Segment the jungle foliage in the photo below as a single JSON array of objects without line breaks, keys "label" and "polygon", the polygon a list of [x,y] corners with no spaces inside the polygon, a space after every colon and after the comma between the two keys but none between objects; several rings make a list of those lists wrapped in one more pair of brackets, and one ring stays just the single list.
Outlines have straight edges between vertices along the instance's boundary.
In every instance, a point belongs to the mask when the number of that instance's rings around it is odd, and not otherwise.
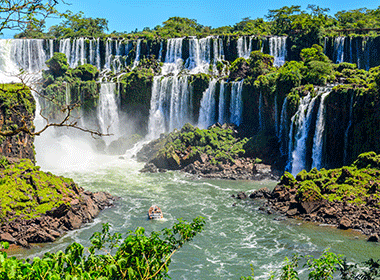
[{"label": "jungle foliage", "polygon": [[[203,217],[197,217],[191,222],[187,222],[180,219],[172,228],[146,234],[144,228],[140,227],[134,231],[129,231],[123,241],[121,233],[111,233],[109,224],[103,224],[102,232],[95,232],[90,239],[91,245],[88,249],[78,243],[71,244],[63,251],[45,253],[42,258],[36,257],[32,260],[17,259],[13,257],[7,257],[7,253],[0,250],[0,278],[6,280],[13,280],[26,279],[30,280],[87,279],[107,280],[136,279],[161,279],[168,278],[168,268],[170,264],[172,255],[186,243],[192,240],[197,234],[201,232],[205,224]],[[1,243],[0,249],[9,247],[7,243]]]}]

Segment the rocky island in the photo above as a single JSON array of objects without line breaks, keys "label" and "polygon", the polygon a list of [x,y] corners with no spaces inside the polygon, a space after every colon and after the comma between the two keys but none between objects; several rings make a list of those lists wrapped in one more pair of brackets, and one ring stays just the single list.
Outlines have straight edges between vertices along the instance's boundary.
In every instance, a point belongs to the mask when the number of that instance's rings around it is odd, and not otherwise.
[{"label": "rocky island", "polygon": [[199,177],[238,180],[249,180],[278,179],[280,172],[268,164],[264,164],[261,159],[252,157],[249,148],[249,139],[240,136],[234,125],[227,124],[221,125],[217,123],[211,126],[207,129],[200,129],[189,124],[187,124],[180,130],[162,136],[158,139],[146,144],[137,154],[137,159],[141,161],[146,161],[147,163],[141,172],[163,172],[167,170],[179,170]]},{"label": "rocky island", "polygon": [[374,241],[378,242],[380,239],[380,198],[379,194],[380,182],[379,178],[380,172],[380,156],[373,152],[368,152],[358,156],[357,160],[350,166],[346,166],[341,168],[328,170],[324,169],[318,170],[314,168],[308,172],[304,170],[298,174],[295,178],[289,173],[285,172],[277,186],[271,191],[265,188],[256,191],[248,195],[244,193],[239,193],[236,198],[243,199],[256,199],[264,200],[263,206],[259,209],[269,213],[275,212],[288,217],[324,224],[332,225],[344,230],[351,229],[357,230],[368,236],[368,241]]}]

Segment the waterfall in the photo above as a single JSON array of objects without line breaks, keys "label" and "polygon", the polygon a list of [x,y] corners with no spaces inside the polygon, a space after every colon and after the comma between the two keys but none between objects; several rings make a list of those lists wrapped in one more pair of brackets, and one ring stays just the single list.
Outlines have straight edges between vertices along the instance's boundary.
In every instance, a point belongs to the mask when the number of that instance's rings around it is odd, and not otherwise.
[{"label": "waterfall", "polygon": [[336,37],[334,41],[334,47],[335,59],[335,63],[340,63],[344,61],[344,47],[345,37],[338,36],[340,37]]},{"label": "waterfall", "polygon": [[348,161],[347,156],[348,158],[347,152],[348,148],[349,134],[352,123],[352,115],[353,105],[354,95],[355,94],[351,93],[350,105],[349,118],[349,122],[347,127],[345,131],[344,142],[344,164],[349,164]]},{"label": "waterfall", "polygon": [[111,70],[112,51],[112,43],[111,39],[107,39],[105,49],[105,63],[104,68],[108,70]]},{"label": "waterfall", "polygon": [[49,58],[53,57],[54,53],[54,41],[53,39],[49,39],[49,48],[50,56]]},{"label": "waterfall", "polygon": [[220,83],[219,101],[218,108],[219,115],[218,116],[218,121],[220,124],[224,124],[225,122],[225,112],[226,108],[224,92],[225,92],[225,88],[226,84],[224,80],[223,79]]},{"label": "waterfall", "polygon": [[119,131],[119,123],[118,108],[116,99],[115,95],[116,91],[116,83],[102,83],[100,88],[98,110],[98,119],[100,128],[100,132],[104,134],[109,133],[114,135],[109,137],[104,138],[107,143],[108,143],[120,136]]},{"label": "waterfall", "polygon": [[60,40],[59,51],[60,52],[65,54],[67,58],[67,60],[71,68],[75,68],[79,65],[84,65],[87,61],[86,59],[87,55],[85,49],[85,39],[83,38],[77,38],[73,39],[72,43],[70,38],[66,38],[68,39],[64,39]]},{"label": "waterfall", "polygon": [[186,62],[186,67],[190,72],[191,74],[204,73],[209,73],[209,67],[211,60],[211,42],[212,38],[210,35],[209,37],[198,39],[194,37],[190,38],[189,43],[189,57]]},{"label": "waterfall", "polygon": [[162,60],[163,45],[163,41],[160,42],[160,46],[158,60],[160,63]]},{"label": "waterfall", "polygon": [[47,57],[43,47],[44,40],[40,39],[20,39],[12,41],[12,58],[16,64],[18,68],[22,69],[30,73],[35,73],[40,71],[46,67],[45,64]]},{"label": "waterfall", "polygon": [[140,61],[140,57],[141,45],[141,39],[138,39],[137,41],[136,52],[136,56],[133,64],[133,68],[137,67]]},{"label": "waterfall", "polygon": [[287,97],[286,97],[283,102],[281,113],[280,122],[279,134],[280,150],[281,155],[284,156],[287,152],[286,148],[287,146],[287,140],[285,136],[286,136],[287,128],[287,101],[288,101]]},{"label": "waterfall", "polygon": [[237,41],[237,47],[238,57],[242,57],[246,59],[247,59],[251,56],[250,55],[252,48],[252,37],[248,37],[249,39],[248,43],[247,41],[247,37],[245,36],[241,36],[243,37],[239,37]]},{"label": "waterfall", "polygon": [[329,95],[331,91],[331,87],[324,87],[322,88],[321,88],[319,93],[321,96],[320,103],[318,111],[314,137],[313,141],[312,158],[312,168],[317,167],[315,168],[320,169],[322,166],[323,139],[323,135],[325,124],[324,99]]},{"label": "waterfall", "polygon": [[[148,128],[148,138],[151,139],[157,138],[162,133],[168,132],[176,128],[181,128],[185,123],[190,121],[191,112],[190,95],[188,80],[188,76],[179,77],[178,74],[183,69],[182,50],[182,46],[183,38],[177,38],[173,39],[168,39],[167,50],[164,64],[162,68],[162,75],[154,77],[153,82],[149,117]],[[170,76],[165,76],[169,74],[173,74]]]},{"label": "waterfall", "polygon": [[286,47],[286,43],[287,37],[284,36],[280,37],[277,36],[269,38],[269,49],[270,53],[269,54],[274,57],[274,61],[273,65],[277,67],[279,67],[285,64],[286,52],[287,54]]},{"label": "waterfall", "polygon": [[71,99],[70,84],[66,82],[65,83],[66,88],[65,93],[65,103],[66,105],[70,105],[71,103]]},{"label": "waterfall", "polygon": [[12,59],[13,57],[11,54],[13,40],[9,39],[0,39],[0,83],[5,83],[16,82],[20,81],[14,76],[19,73],[19,69],[16,64],[14,60]]},{"label": "waterfall", "polygon": [[148,127],[149,133],[148,138],[153,139],[158,137],[162,133],[181,128],[185,123],[190,121],[191,110],[190,101],[190,94],[188,82],[188,77],[168,76],[169,77],[155,76],[153,82],[151,103]]},{"label": "waterfall", "polygon": [[[306,141],[308,137],[312,114],[316,98],[311,98],[310,92],[307,96],[301,99],[300,104],[298,110],[291,120],[292,126],[294,122],[294,124],[296,129],[295,134],[294,147],[291,149],[289,149],[290,157],[289,155],[290,161],[289,163],[291,167],[290,171],[293,175],[297,174],[306,167]],[[289,135],[290,142],[292,142],[293,135]]]},{"label": "waterfall", "polygon": [[182,50],[182,46],[183,38],[177,38],[173,39],[168,39],[166,56],[164,65],[162,67],[162,75],[166,75],[170,73],[177,74],[180,72],[183,67]]},{"label": "waterfall", "polygon": [[206,129],[207,128],[211,125],[215,123],[215,114],[216,116],[215,108],[216,110],[215,92],[216,84],[217,80],[215,79],[211,79],[209,85],[209,86],[203,94],[200,105],[200,110],[199,114],[198,127],[202,129]]},{"label": "waterfall", "polygon": [[235,124],[239,126],[241,122],[242,113],[243,109],[242,98],[242,93],[244,78],[243,80],[236,82],[232,82],[231,89],[231,93],[230,112],[231,116],[230,117],[230,122]]}]

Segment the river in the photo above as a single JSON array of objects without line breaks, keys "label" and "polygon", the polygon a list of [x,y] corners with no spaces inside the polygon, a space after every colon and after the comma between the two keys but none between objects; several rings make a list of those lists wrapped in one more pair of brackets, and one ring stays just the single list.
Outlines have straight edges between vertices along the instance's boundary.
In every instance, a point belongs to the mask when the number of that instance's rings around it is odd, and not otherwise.
[{"label": "river", "polygon": [[[95,154],[84,141],[63,136],[53,139],[47,134],[36,139],[37,163],[43,170],[72,178],[82,187],[91,191],[107,191],[120,198],[114,207],[105,210],[91,223],[78,230],[71,231],[52,244],[43,244],[28,250],[21,250],[13,253],[16,257],[33,258],[49,251],[63,250],[71,242],[79,242],[88,247],[89,237],[96,231],[101,231],[101,223],[109,222],[113,231],[126,232],[141,226],[149,232],[172,226],[179,217],[189,221],[199,215],[205,217],[206,225],[203,232],[174,255],[169,269],[172,279],[238,279],[251,274],[250,263],[254,266],[255,279],[267,279],[271,271],[279,270],[285,257],[291,257],[293,253],[318,256],[327,248],[336,253],[343,254],[351,261],[363,261],[369,258],[380,258],[380,248],[378,244],[368,243],[365,237],[354,231],[342,231],[334,228],[307,223],[296,220],[281,220],[277,215],[269,215],[260,211],[258,202],[238,201],[230,196],[240,191],[250,192],[263,187],[273,188],[277,182],[269,181],[242,181],[208,180],[191,177],[184,173],[176,172],[145,174],[138,172],[144,166],[133,159],[133,151],[128,152],[122,160],[117,156],[111,156]],[[165,219],[158,221],[147,220],[147,210],[153,204],[159,205],[163,211]]]}]

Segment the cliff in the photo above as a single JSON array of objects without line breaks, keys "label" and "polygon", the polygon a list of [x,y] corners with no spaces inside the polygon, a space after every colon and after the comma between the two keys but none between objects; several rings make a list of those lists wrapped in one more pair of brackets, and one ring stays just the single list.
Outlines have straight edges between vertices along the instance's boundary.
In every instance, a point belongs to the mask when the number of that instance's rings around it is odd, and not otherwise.
[{"label": "cliff", "polygon": [[[24,126],[24,123],[33,133],[34,127],[33,123],[35,111],[35,101],[29,89],[21,84],[0,84],[0,130],[4,132],[7,131],[12,131],[20,127]],[[0,136],[0,154],[7,157],[16,158],[28,158],[34,162],[35,158],[33,145],[34,137],[24,132],[22,132],[14,136]]]}]

